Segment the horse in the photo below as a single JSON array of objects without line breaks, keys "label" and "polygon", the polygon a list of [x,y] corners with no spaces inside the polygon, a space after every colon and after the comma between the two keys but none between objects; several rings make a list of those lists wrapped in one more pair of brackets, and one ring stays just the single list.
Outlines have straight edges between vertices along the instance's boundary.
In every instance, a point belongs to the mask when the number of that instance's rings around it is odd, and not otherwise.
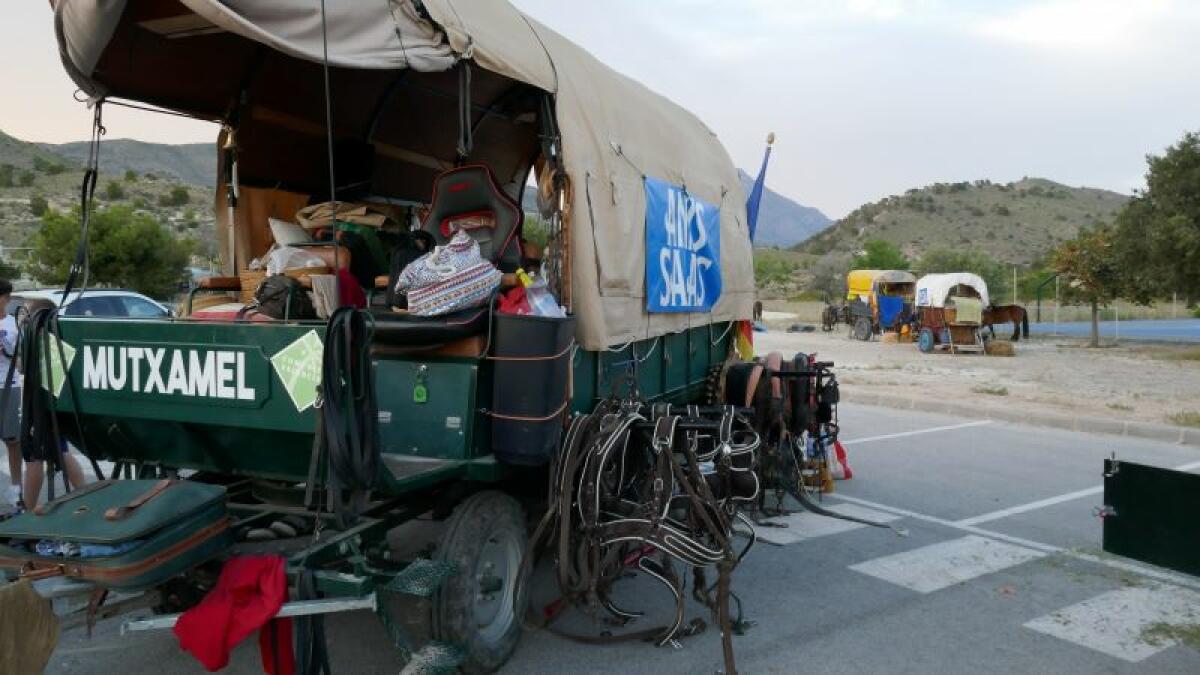
[{"label": "horse", "polygon": [[994,338],[995,333],[993,325],[1012,322],[1014,327],[1014,333],[1011,340],[1017,342],[1022,337],[1029,338],[1028,316],[1026,310],[1021,305],[1007,305],[997,306],[993,305],[985,309],[982,313],[981,326],[988,328]]},{"label": "horse", "polygon": [[827,304],[822,313],[822,330],[826,332],[830,332],[834,331],[838,324],[846,321],[844,314],[846,314],[844,304],[841,306],[831,304]]},{"label": "horse", "polygon": [[761,323],[763,319],[763,303],[757,299],[753,304],[752,315],[752,320],[756,323]]}]

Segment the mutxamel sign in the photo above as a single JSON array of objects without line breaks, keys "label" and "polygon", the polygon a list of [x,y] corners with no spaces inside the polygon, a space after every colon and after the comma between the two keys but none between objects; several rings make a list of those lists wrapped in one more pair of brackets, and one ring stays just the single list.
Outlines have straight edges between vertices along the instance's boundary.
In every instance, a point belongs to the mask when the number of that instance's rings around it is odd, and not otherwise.
[{"label": "mutxamel sign", "polygon": [[104,392],[125,397],[167,397],[183,400],[238,405],[254,405],[265,399],[269,393],[270,375],[266,359],[260,350],[235,346],[128,344],[84,344],[82,351],[82,389],[91,392]]}]

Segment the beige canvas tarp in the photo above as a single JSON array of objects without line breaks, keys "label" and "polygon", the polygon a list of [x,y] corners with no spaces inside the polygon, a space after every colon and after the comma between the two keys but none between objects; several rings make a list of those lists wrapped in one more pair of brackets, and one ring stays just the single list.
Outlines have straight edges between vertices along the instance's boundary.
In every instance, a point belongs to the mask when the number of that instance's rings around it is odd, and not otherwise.
[{"label": "beige canvas tarp", "polygon": [[[484,69],[554,94],[564,162],[573,187],[570,207],[572,308],[579,317],[579,340],[586,349],[597,349],[673,332],[715,321],[749,318],[754,295],[751,250],[746,221],[745,199],[734,165],[713,132],[689,112],[633,80],[613,71],[581,48],[523,14],[503,0],[424,0],[433,25],[421,18],[408,0],[368,3],[351,0],[326,0],[330,62],[343,68],[443,70],[465,57]],[[645,201],[642,176],[655,177],[686,188],[691,195],[719,207],[722,295],[710,314],[652,314],[645,312]],[[225,30],[310,62],[322,60],[319,5],[305,0],[181,0],[195,15],[193,30]],[[93,95],[111,93],[91,75],[113,25],[127,3],[120,0],[59,0],[56,4],[57,27],[64,63],[83,89]]]}]

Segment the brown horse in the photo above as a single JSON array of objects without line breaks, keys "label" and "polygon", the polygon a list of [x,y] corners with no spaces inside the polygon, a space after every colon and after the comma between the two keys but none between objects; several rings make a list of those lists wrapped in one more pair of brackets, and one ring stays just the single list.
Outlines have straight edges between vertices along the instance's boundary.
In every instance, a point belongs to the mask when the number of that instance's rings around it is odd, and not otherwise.
[{"label": "brown horse", "polygon": [[993,305],[985,309],[982,313],[982,326],[987,327],[993,336],[995,335],[993,325],[1013,322],[1014,332],[1011,341],[1018,341],[1022,337],[1029,338],[1028,316],[1026,311],[1021,305],[1007,305],[997,306]]}]

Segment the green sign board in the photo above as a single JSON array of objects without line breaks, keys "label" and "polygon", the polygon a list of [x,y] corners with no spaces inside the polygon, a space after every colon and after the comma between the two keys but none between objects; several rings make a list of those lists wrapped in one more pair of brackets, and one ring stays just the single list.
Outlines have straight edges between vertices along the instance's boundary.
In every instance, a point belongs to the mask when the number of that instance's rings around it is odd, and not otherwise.
[{"label": "green sign board", "polygon": [[81,348],[82,368],[80,384],[83,394],[137,400],[150,399],[191,404],[244,407],[260,407],[270,394],[271,378],[265,355],[257,346],[138,342],[112,343],[86,340]]}]

